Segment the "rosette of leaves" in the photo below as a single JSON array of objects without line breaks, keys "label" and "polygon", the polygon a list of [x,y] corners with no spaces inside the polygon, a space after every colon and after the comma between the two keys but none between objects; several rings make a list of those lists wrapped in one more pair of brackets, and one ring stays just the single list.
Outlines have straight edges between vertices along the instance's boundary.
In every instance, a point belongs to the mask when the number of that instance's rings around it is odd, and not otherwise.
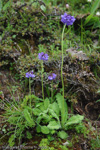
[{"label": "rosette of leaves", "polygon": [[56,101],[51,104],[49,99],[47,98],[42,102],[36,104],[35,108],[33,110],[33,114],[37,117],[36,122],[37,126],[36,129],[38,133],[41,132],[44,134],[48,134],[52,135],[54,134],[58,134],[59,137],[63,139],[67,138],[68,136],[66,132],[67,129],[68,131],[69,126],[72,126],[74,128],[76,127],[74,126],[80,123],[81,123],[84,118],[82,115],[73,115],[69,118],[67,103],[65,101],[65,111],[66,113],[64,115],[64,127],[62,127],[61,122],[61,118],[63,114],[62,111],[63,107],[62,105],[63,97],[59,92],[56,96]]}]

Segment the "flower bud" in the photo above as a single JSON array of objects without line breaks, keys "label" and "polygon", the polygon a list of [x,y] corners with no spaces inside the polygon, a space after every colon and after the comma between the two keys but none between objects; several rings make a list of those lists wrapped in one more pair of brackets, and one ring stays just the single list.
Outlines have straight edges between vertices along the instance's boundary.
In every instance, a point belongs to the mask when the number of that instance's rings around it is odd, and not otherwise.
[{"label": "flower bud", "polygon": [[69,9],[69,4],[66,4],[66,8]]}]

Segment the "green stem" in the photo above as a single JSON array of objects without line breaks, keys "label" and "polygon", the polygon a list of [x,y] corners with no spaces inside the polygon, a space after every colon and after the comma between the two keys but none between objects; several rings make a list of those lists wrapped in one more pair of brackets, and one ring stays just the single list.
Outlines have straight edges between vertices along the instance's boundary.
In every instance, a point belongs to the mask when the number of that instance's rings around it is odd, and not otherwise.
[{"label": "green stem", "polygon": [[29,76],[29,89],[30,101],[30,108],[31,106],[31,78]]},{"label": "green stem", "polygon": [[44,94],[43,81],[43,75],[44,69],[43,62],[42,60],[41,67],[42,71],[41,69],[42,73],[41,77],[42,85],[42,91],[43,101],[44,99]]},{"label": "green stem", "polygon": [[51,88],[51,104],[53,101],[53,81],[52,79]]},{"label": "green stem", "polygon": [[62,33],[62,39],[61,43],[62,53],[62,58],[61,71],[61,75],[62,85],[63,95],[63,99],[64,97],[64,87],[63,74],[63,52],[64,54],[63,49],[63,40],[64,32],[66,25],[64,25]]},{"label": "green stem", "polygon": [[65,107],[64,94],[64,86],[63,73],[63,52],[64,54],[63,46],[63,42],[64,32],[66,25],[64,25],[62,33],[62,38],[61,43],[62,55],[62,59],[61,70],[61,74],[62,86],[62,90],[63,100],[62,104],[63,102],[62,116],[61,114],[62,118],[61,116],[61,123],[63,128],[64,126],[64,117],[65,111]]}]

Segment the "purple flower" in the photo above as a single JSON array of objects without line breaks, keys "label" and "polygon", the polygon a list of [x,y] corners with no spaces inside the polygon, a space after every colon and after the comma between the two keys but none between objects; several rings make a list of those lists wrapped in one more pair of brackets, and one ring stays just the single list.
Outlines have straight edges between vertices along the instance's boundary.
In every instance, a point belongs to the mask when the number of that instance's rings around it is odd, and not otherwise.
[{"label": "purple flower", "polygon": [[27,72],[25,77],[28,78],[30,77],[33,78],[36,76],[33,74],[33,71],[29,71],[31,72]]},{"label": "purple flower", "polygon": [[56,78],[56,74],[55,73],[51,73],[48,77],[49,80],[54,80]]},{"label": "purple flower", "polygon": [[46,60],[47,61],[49,57],[48,54],[47,54],[43,52],[42,52],[38,54],[38,58],[41,60]]},{"label": "purple flower", "polygon": [[73,24],[76,19],[75,20],[74,16],[69,15],[66,13],[63,14],[65,15],[61,15],[61,22],[67,25],[67,26],[72,25],[73,25]]}]

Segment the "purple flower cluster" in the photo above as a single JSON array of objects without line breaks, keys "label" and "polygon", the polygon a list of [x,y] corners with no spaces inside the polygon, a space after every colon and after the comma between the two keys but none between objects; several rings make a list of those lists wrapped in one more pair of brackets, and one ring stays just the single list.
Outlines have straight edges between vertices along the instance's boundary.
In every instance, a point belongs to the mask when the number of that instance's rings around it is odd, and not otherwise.
[{"label": "purple flower cluster", "polygon": [[65,15],[61,15],[61,22],[67,25],[67,26],[72,25],[73,25],[73,24],[76,19],[75,20],[74,16],[69,15],[66,13],[63,14]]},{"label": "purple flower cluster", "polygon": [[33,78],[36,76],[32,73],[34,72],[32,71],[26,73],[26,78],[31,78],[29,77]]},{"label": "purple flower cluster", "polygon": [[[47,61],[49,57],[48,54],[47,54],[43,52],[42,52],[38,54],[38,58],[41,60],[46,60]],[[25,77],[27,78],[31,78],[29,77],[34,78],[35,76],[33,73],[33,71],[28,71],[30,72],[27,72]],[[54,80],[55,79],[57,75],[55,73],[51,73],[48,77],[48,80]]]},{"label": "purple flower cluster", "polygon": [[48,77],[49,80],[54,80],[56,78],[56,74],[55,73],[51,73]]},{"label": "purple flower cluster", "polygon": [[43,52],[42,52],[38,54],[38,58],[41,60],[43,60],[47,61],[49,57],[48,54],[47,54]]}]

